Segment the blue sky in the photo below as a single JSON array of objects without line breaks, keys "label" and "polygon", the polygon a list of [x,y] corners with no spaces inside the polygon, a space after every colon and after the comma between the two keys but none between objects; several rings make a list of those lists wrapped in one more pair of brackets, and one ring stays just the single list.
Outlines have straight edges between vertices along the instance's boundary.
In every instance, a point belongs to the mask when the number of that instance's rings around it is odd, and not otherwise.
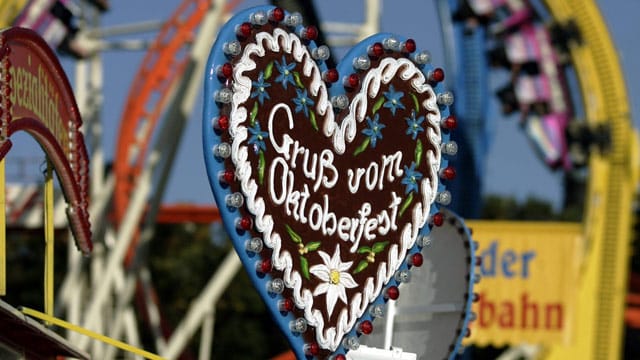
[{"label": "blue sky", "polygon": [[[521,199],[531,195],[548,199],[557,204],[562,197],[559,174],[552,173],[536,158],[519,129],[515,118],[507,119],[497,119],[495,129],[495,141],[487,161],[487,175],[485,192],[514,195]],[[165,196],[165,202],[213,203],[202,157],[200,131],[202,104],[198,101],[184,137],[169,183],[168,192]],[[637,35],[640,28],[634,16],[640,11],[640,0],[600,0],[599,4],[619,54],[624,70],[629,97],[633,101],[632,114],[635,119],[640,118],[640,52],[636,45]],[[416,39],[418,47],[432,52],[434,65],[445,67],[441,40],[435,10],[435,4],[431,1],[387,1],[383,5],[382,30],[402,34]],[[145,52],[108,51],[104,54],[105,106],[103,113],[105,150],[108,160],[113,157],[122,109],[131,81],[136,73]],[[108,26],[142,21],[166,19],[181,1],[177,0],[154,1],[151,7],[149,0],[133,0],[123,1],[113,0],[111,10],[103,17],[103,25]],[[324,0],[319,2],[319,10],[324,17],[331,20],[362,19],[362,1]],[[265,2],[253,0],[240,3],[244,7]],[[65,67],[72,78],[73,72],[70,61],[64,61]],[[639,123],[636,119],[636,129]]]}]

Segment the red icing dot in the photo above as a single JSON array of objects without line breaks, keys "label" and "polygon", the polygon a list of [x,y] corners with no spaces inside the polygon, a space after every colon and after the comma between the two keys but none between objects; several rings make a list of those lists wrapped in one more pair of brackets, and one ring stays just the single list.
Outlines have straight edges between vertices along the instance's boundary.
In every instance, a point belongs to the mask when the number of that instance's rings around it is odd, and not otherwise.
[{"label": "red icing dot", "polygon": [[397,300],[399,296],[399,290],[397,286],[392,286],[388,288],[385,293],[385,297],[392,300]]},{"label": "red icing dot", "polygon": [[319,346],[316,342],[312,342],[304,345],[304,350],[305,354],[310,356],[314,356],[318,355],[320,350]]},{"label": "red icing dot", "polygon": [[357,88],[359,85],[360,80],[358,75],[354,73],[354,74],[349,75],[345,80],[345,82],[344,86],[351,89]]},{"label": "red icing dot", "polygon": [[308,26],[303,32],[303,37],[304,39],[312,41],[317,39],[318,35],[318,29],[314,26]]},{"label": "red icing dot", "polygon": [[346,360],[346,359],[345,355],[341,354],[337,354],[339,355],[335,355],[332,359],[331,357],[331,360]]},{"label": "red icing dot", "polygon": [[439,213],[435,213],[432,218],[433,224],[436,226],[442,226],[444,222],[444,216],[443,214],[438,212]]},{"label": "red icing dot", "polygon": [[235,177],[235,175],[234,171],[229,169],[225,169],[222,173],[221,176],[221,180],[228,184],[229,184],[234,181]]},{"label": "red icing dot", "polygon": [[452,180],[455,178],[456,174],[455,168],[451,166],[449,166],[441,170],[441,175],[440,173],[441,178],[442,178],[446,180]]},{"label": "red icing dot", "polygon": [[280,300],[278,306],[279,304],[279,310],[283,312],[290,312],[293,310],[294,306],[294,304],[292,300],[288,298],[282,300]]},{"label": "red icing dot", "polygon": [[475,259],[475,265],[477,266],[481,266],[482,264],[482,258],[480,256],[476,256]]},{"label": "red icing dot", "polygon": [[411,264],[414,266],[418,267],[422,266],[422,265],[424,261],[423,255],[420,253],[416,253],[412,255],[411,256]]},{"label": "red icing dot", "polygon": [[375,42],[369,49],[369,55],[376,57],[379,57],[383,55],[384,53],[384,48],[381,42]]},{"label": "red icing dot", "polygon": [[280,22],[284,20],[285,14],[284,10],[282,8],[278,7],[277,7],[273,9],[270,14],[270,20],[277,22]]},{"label": "red icing dot", "polygon": [[339,77],[339,74],[337,70],[335,69],[330,69],[326,71],[325,71],[323,75],[323,80],[330,83],[334,83],[338,81]]},{"label": "red icing dot", "polygon": [[242,217],[238,222],[238,227],[241,229],[246,231],[251,229],[252,226],[252,222],[251,218],[247,217]]},{"label": "red icing dot", "polygon": [[445,76],[444,72],[442,68],[436,68],[430,72],[429,77],[429,81],[431,82],[435,82],[435,83],[443,81]]},{"label": "red icing dot", "polygon": [[450,115],[442,121],[441,126],[446,129],[452,130],[457,128],[457,119],[455,116],[451,115]]},{"label": "red icing dot", "polygon": [[271,271],[272,267],[272,264],[270,259],[265,259],[261,261],[258,261],[257,266],[257,271],[263,274],[265,274]]},{"label": "red icing dot", "polygon": [[416,45],[415,40],[411,39],[407,39],[404,44],[404,50],[409,53],[411,53],[415,52],[416,48]]},{"label": "red icing dot", "polygon": [[368,320],[363,320],[359,325],[358,329],[360,333],[367,335],[371,334],[372,330],[373,332],[373,327],[372,322]]},{"label": "red icing dot", "polygon": [[223,78],[228,79],[230,79],[232,76],[233,72],[233,68],[232,64],[228,63],[226,63],[222,65],[220,69],[220,74]]},{"label": "red icing dot", "polygon": [[222,116],[218,117],[216,124],[218,129],[225,131],[228,130],[229,126],[229,119],[227,115],[220,115]]},{"label": "red icing dot", "polygon": [[465,331],[465,335],[463,336],[468,337],[472,336],[471,335],[471,331],[470,328],[466,328]]},{"label": "red icing dot", "polygon": [[251,35],[252,27],[250,23],[249,22],[245,22],[241,24],[238,29],[237,34],[242,37],[248,37]]}]

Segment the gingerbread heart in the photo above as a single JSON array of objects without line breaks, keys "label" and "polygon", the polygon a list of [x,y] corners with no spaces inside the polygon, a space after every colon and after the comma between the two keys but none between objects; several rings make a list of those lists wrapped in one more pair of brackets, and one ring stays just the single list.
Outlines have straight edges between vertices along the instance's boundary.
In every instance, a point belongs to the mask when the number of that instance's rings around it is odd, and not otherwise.
[{"label": "gingerbread heart", "polygon": [[226,228],[251,279],[298,357],[339,358],[358,345],[358,335],[371,332],[373,317],[379,316],[387,299],[398,298],[398,285],[407,279],[408,269],[422,263],[421,240],[439,214],[435,202],[448,203],[450,196],[439,180],[454,174],[442,154],[455,152],[455,143],[448,143],[448,128],[455,127],[455,119],[447,114],[453,97],[442,89],[443,70],[431,67],[427,52],[416,52],[414,41],[389,34],[376,34],[352,48],[337,69],[326,69],[327,47],[314,44],[315,28],[302,26],[299,14],[290,14],[278,8],[264,6],[237,13],[221,30],[208,58],[203,121],[203,146],[209,179]]}]

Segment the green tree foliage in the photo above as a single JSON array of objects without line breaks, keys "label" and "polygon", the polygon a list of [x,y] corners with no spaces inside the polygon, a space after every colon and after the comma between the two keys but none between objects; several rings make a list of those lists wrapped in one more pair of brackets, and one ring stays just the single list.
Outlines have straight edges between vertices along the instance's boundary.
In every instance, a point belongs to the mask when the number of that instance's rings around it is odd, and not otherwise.
[{"label": "green tree foliage", "polygon": [[[202,290],[232,247],[229,241],[219,227],[188,225],[163,225],[158,228],[150,250],[149,265],[165,320],[171,328],[175,327],[186,313],[191,302]],[[231,357],[235,359],[265,359],[287,350],[287,344],[262,302],[245,272],[241,270],[235,276],[216,307],[212,359],[222,359]],[[199,339],[195,337],[190,349],[191,353],[196,353]],[[184,358],[190,358],[188,351]]]},{"label": "green tree foliage", "polygon": [[481,211],[481,218],[489,220],[504,220],[523,221],[527,220],[532,221],[581,221],[582,211],[581,207],[573,207],[557,211],[554,210],[552,205],[548,201],[533,197],[528,197],[525,201],[520,203],[513,197],[506,197],[493,194],[485,197],[483,203],[483,207]]},{"label": "green tree foliage", "polygon": [[[44,233],[42,229],[34,230],[22,229],[7,229],[6,246],[6,254],[7,258],[6,267],[7,294],[1,299],[14,307],[23,306],[39,310],[44,310],[44,274],[45,248]],[[66,269],[66,250],[69,239],[67,230],[56,230],[55,235],[54,260],[54,285],[57,289],[62,282]]]}]

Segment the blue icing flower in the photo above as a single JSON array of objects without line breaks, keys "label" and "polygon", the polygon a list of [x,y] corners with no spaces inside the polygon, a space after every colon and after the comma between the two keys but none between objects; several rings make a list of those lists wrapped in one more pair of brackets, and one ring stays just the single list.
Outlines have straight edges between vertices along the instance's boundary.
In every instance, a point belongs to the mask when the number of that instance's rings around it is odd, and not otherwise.
[{"label": "blue icing flower", "polygon": [[268,138],[268,133],[261,130],[260,123],[256,121],[253,127],[247,128],[251,136],[248,141],[248,144],[254,144],[254,149],[256,153],[260,150],[266,150],[266,145],[264,140]]},{"label": "blue icing flower", "polygon": [[411,167],[404,166],[404,171],[405,175],[401,182],[403,184],[407,186],[405,192],[407,194],[413,192],[418,192],[419,188],[418,181],[422,179],[423,175],[418,171],[415,170],[416,164],[415,162],[412,162]]},{"label": "blue icing flower", "polygon": [[291,83],[294,87],[295,85],[293,75],[291,71],[295,68],[295,63],[287,64],[284,55],[281,63],[276,60],[275,63],[276,67],[280,74],[275,80],[276,81],[281,83],[284,89],[287,89],[287,83]]},{"label": "blue icing flower", "polygon": [[422,126],[421,125],[425,118],[424,116],[419,116],[421,117],[416,118],[416,114],[414,110],[413,112],[412,110],[411,117],[406,117],[405,119],[407,123],[408,127],[406,133],[407,135],[411,135],[413,140],[416,140],[417,137],[420,132],[424,132],[424,130]]},{"label": "blue icing flower", "polygon": [[270,87],[272,85],[264,82],[264,76],[263,72],[260,72],[258,79],[258,81],[253,81],[252,83],[253,87],[257,90],[251,93],[251,98],[259,97],[258,98],[258,102],[262,105],[264,100],[266,99],[270,99],[270,97],[266,90],[266,88]]},{"label": "blue icing flower", "polygon": [[366,118],[367,123],[369,128],[362,130],[363,134],[369,137],[370,143],[372,148],[375,148],[377,139],[382,139],[381,130],[387,126],[379,123],[379,115],[377,112],[374,116],[373,120],[369,117]]},{"label": "blue icing flower", "polygon": [[295,112],[297,113],[301,111],[303,111],[305,115],[305,116],[309,117],[309,113],[308,106],[312,106],[314,105],[314,101],[308,97],[307,92],[307,90],[302,90],[296,89],[297,94],[297,98],[293,99],[293,101],[296,105]]},{"label": "blue icing flower", "polygon": [[397,109],[405,109],[405,107],[400,101],[404,94],[403,92],[399,91],[395,91],[394,86],[390,84],[389,91],[384,92],[384,95],[387,100],[382,107],[389,108],[394,116]]}]

